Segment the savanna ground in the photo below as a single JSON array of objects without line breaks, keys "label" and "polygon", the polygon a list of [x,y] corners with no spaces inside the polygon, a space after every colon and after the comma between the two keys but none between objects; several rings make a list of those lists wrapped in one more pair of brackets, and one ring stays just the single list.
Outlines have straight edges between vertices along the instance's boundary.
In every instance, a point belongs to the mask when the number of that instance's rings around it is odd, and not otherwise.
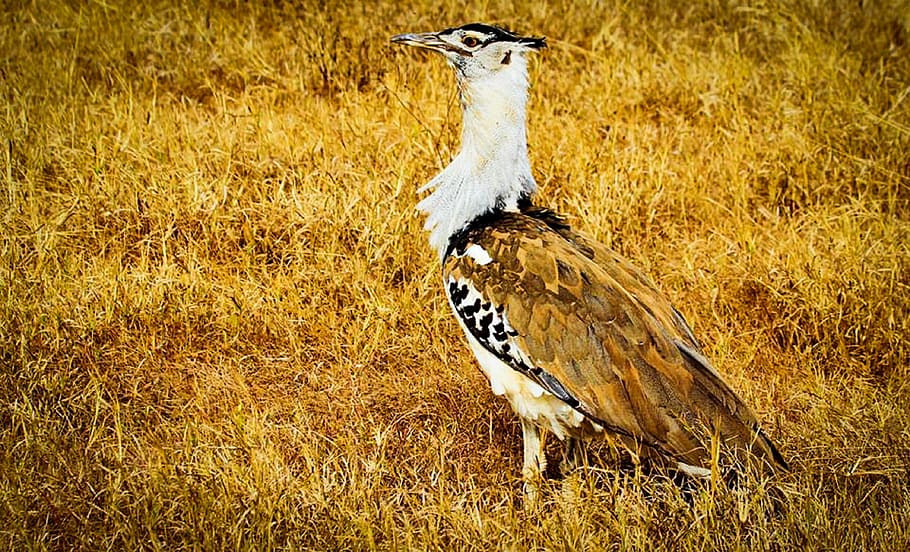
[{"label": "savanna ground", "polygon": [[[0,22],[0,181],[0,548],[17,550],[190,549],[907,549],[910,545],[910,57],[910,5],[901,1],[630,2],[418,3],[367,3],[108,2],[4,2]],[[755,409],[792,464],[792,472],[738,494],[707,486],[687,498],[661,475],[616,469],[616,455],[602,446],[588,472],[565,483],[554,479],[539,512],[524,512],[520,498],[520,428],[505,402],[493,396],[466,347],[441,293],[438,265],[414,212],[416,188],[444,166],[458,148],[459,113],[452,75],[441,59],[388,44],[390,34],[435,29],[480,19],[548,37],[551,47],[533,62],[529,138],[541,199],[645,269],[686,314],[719,368]]]}]

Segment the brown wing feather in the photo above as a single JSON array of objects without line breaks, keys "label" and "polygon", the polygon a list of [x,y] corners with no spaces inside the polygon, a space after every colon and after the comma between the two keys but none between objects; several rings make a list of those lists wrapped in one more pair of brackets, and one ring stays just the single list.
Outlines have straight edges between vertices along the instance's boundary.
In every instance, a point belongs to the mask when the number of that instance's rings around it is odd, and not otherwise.
[{"label": "brown wing feather", "polygon": [[519,334],[512,339],[533,364],[558,382],[578,403],[577,410],[617,432],[632,437],[688,463],[705,466],[709,453],[698,436],[698,429],[718,430],[724,439],[744,448],[753,448],[772,463],[782,465],[784,460],[760,431],[754,414],[704,359],[688,325],[657,289],[629,263],[610,250],[566,228],[554,228],[539,219],[517,213],[505,213],[494,225],[478,228],[465,237],[469,243],[477,243],[494,261],[481,265],[469,257],[449,256],[444,266],[447,277],[468,278],[486,299],[503,306],[511,326]]}]

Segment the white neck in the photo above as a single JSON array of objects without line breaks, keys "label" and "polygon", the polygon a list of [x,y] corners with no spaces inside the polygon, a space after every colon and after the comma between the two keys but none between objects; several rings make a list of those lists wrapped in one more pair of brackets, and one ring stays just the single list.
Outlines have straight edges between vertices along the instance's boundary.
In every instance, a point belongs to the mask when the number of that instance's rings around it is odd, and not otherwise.
[{"label": "white neck", "polygon": [[417,209],[428,216],[424,228],[430,232],[430,243],[443,258],[450,237],[477,217],[495,209],[516,210],[519,199],[530,196],[536,189],[528,158],[526,128],[526,107],[528,96],[527,62],[523,55],[514,55],[510,64],[479,79],[469,81],[456,70],[463,111],[462,149],[446,168],[421,189],[435,191],[417,205]]}]

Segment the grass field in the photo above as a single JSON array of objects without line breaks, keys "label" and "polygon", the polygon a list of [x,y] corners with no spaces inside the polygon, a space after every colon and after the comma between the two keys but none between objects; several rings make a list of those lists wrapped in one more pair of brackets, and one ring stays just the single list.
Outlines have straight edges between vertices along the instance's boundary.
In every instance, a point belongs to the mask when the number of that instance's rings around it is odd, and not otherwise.
[{"label": "grass field", "polygon": [[[14,550],[266,550],[273,549],[748,550],[909,549],[910,543],[910,3],[904,1],[645,1],[426,3],[264,3],[95,0],[83,2],[3,2],[0,25],[0,548]],[[460,115],[451,72],[441,59],[388,44],[391,34],[438,29],[475,20],[498,23],[523,33],[547,36],[551,47],[533,61],[529,137],[541,201],[633,260],[658,282],[692,323],[715,363],[754,408],[793,466],[792,472],[740,494],[707,487],[686,500],[663,476],[618,469],[615,453],[602,446],[587,474],[548,485],[542,510],[526,513],[520,502],[520,428],[506,403],[492,395],[444,301],[437,262],[414,211],[417,190],[457,152]]]}]

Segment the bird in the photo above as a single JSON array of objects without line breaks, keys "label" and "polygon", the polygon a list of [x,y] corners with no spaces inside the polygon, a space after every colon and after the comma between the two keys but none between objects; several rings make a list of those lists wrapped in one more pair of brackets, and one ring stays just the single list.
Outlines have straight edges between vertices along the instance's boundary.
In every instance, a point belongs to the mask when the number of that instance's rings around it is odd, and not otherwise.
[{"label": "bird", "polygon": [[522,478],[525,495],[534,502],[547,464],[544,445],[549,432],[565,443],[563,460],[570,471],[584,462],[584,446],[593,439],[605,439],[623,447],[636,459],[662,458],[686,477],[709,478],[716,463],[714,444],[721,443],[739,462],[757,462],[772,473],[787,469],[787,462],[762,428],[756,415],[714,368],[682,314],[644,273],[616,252],[568,224],[563,216],[532,201],[537,188],[529,159],[526,124],[529,93],[528,56],[547,47],[544,37],[522,36],[496,25],[473,23],[437,31],[393,35],[391,42],[440,53],[454,70],[463,119],[460,152],[418,192],[431,192],[416,205],[426,217],[425,229],[442,265],[443,286],[452,310],[494,394],[505,397],[520,420],[523,444]]}]

